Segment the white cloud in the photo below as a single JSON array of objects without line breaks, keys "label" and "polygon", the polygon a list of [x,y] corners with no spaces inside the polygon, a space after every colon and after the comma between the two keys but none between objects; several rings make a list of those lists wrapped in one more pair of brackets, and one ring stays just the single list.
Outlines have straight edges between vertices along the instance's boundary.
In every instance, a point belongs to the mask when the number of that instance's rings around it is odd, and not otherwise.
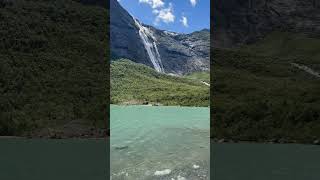
[{"label": "white cloud", "polygon": [[197,2],[197,0],[190,0],[191,5],[194,7],[196,6]]},{"label": "white cloud", "polygon": [[139,3],[145,3],[150,5],[153,9],[163,7],[165,3],[164,4],[163,0],[139,0]]},{"label": "white cloud", "polygon": [[180,21],[183,25],[183,26],[188,27],[189,25],[188,26],[188,21],[187,17],[183,16],[182,17]]},{"label": "white cloud", "polygon": [[154,24],[157,25],[161,22],[167,23],[171,23],[175,21],[175,16],[173,12],[173,7],[172,3],[169,3],[167,7],[164,1],[165,0],[139,0],[139,3],[144,3],[150,5],[151,8],[153,9],[152,12],[156,17],[155,18]]},{"label": "white cloud", "polygon": [[171,23],[175,21],[175,16],[173,12],[173,8],[172,3],[169,3],[169,6],[166,8],[158,9],[154,9],[153,12],[156,16],[155,23],[156,25],[161,21],[165,23]]}]

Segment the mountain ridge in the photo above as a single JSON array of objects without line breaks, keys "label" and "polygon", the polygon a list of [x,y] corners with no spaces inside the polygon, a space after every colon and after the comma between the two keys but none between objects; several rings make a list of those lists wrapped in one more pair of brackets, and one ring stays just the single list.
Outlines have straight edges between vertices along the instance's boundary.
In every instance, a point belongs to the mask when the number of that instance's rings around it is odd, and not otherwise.
[{"label": "mountain ridge", "polygon": [[210,37],[210,32],[206,30],[202,30],[187,34],[180,34],[173,32],[158,29],[150,25],[141,24],[142,27],[137,27],[135,20],[116,0],[110,0],[110,5],[111,9],[110,18],[111,55],[114,59],[125,58],[130,59],[135,62],[144,64],[153,68],[154,65],[151,60],[148,50],[142,48],[140,47],[145,47],[143,40],[141,37],[141,33],[151,34],[151,38],[147,36],[149,41],[153,47],[152,46],[151,50],[157,49],[155,54],[159,53],[159,58],[155,58],[161,61],[165,73],[184,74],[197,71],[209,71],[209,65]]},{"label": "mountain ridge", "polygon": [[216,28],[213,31],[214,37],[213,46],[216,48],[230,48],[247,44],[255,43],[273,31],[277,31],[308,34],[310,36],[317,36],[319,39],[320,27],[320,3],[315,0],[261,0],[257,1],[249,0],[228,0],[226,1],[216,1],[213,6],[213,10],[212,17],[213,21],[212,25]]}]

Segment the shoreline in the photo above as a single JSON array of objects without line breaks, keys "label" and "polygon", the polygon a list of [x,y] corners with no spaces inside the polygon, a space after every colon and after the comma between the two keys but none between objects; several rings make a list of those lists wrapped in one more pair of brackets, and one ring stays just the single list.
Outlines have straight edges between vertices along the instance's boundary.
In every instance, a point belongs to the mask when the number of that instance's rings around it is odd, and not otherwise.
[{"label": "shoreline", "polygon": [[121,103],[117,103],[115,104],[111,104],[109,105],[122,106],[138,106],[153,107],[175,107],[190,108],[210,108],[210,106],[187,106],[175,105],[171,105],[155,104],[129,104]]},{"label": "shoreline", "polygon": [[96,129],[88,128],[90,129],[79,129],[76,132],[64,129],[65,130],[57,130],[59,129],[51,130],[39,130],[39,131],[35,133],[31,132],[28,134],[20,136],[0,136],[0,140],[3,139],[53,139],[86,139],[90,140],[97,139],[95,140],[109,139],[110,135],[110,129],[102,129],[104,128],[98,129],[100,128]]},{"label": "shoreline", "polygon": [[238,144],[242,143],[253,144],[292,144],[309,145],[320,145],[320,140],[315,140],[307,142],[308,141],[294,140],[276,139],[258,140],[240,140],[228,139],[220,138],[222,139],[216,138],[214,138],[210,137],[210,141],[211,143],[222,144]]},{"label": "shoreline", "polygon": [[105,140],[109,139],[109,136],[103,137],[90,137],[84,138],[86,137],[74,137],[60,138],[44,137],[31,137],[15,136],[0,136],[0,140],[9,139],[16,139],[33,140]]},{"label": "shoreline", "polygon": [[[313,142],[303,142],[295,140],[287,141],[266,140],[257,141],[249,140],[239,140],[223,139],[211,138],[210,136],[210,143],[219,144],[242,144],[240,143],[247,144],[288,144],[307,145],[314,145],[318,146],[320,145],[320,141],[316,140]],[[78,136],[68,137],[57,137],[33,136],[0,136],[0,140],[7,139],[23,139],[27,140],[34,139],[43,140],[41,139],[54,140],[102,140],[106,140],[110,139],[110,138],[109,134],[104,137],[95,137],[91,136],[91,137],[86,136],[82,136],[76,137]]]}]

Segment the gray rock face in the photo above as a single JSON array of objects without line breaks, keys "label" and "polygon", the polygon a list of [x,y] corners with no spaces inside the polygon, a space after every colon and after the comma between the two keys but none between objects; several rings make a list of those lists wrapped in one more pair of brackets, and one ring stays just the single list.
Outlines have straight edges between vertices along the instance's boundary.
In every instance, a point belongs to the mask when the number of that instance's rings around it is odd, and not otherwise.
[{"label": "gray rock face", "polygon": [[148,55],[144,48],[144,46],[139,36],[139,31],[135,24],[135,23],[131,15],[124,9],[121,6],[116,0],[110,0],[110,40],[111,58],[127,58],[133,61],[145,64],[152,67],[152,64],[148,58]]},{"label": "gray rock face", "polygon": [[316,0],[223,0],[225,1],[220,0],[213,3],[213,20],[214,32],[212,37],[213,47],[231,47],[243,44],[251,43],[256,41],[272,31],[283,31],[305,33],[316,37],[320,32],[320,1]]},{"label": "gray rock face", "polygon": [[[167,73],[184,74],[195,71],[202,71],[209,70],[210,35],[210,31],[206,29],[188,34],[179,34],[162,30],[160,30],[148,25],[142,25],[145,27],[152,33],[161,58],[162,64],[165,72]],[[152,63],[140,37],[138,28],[135,24],[133,17],[124,9],[121,6],[116,0],[110,0],[110,36],[111,54],[112,58],[127,58],[135,62],[144,64],[153,67]]]},{"label": "gray rock face", "polygon": [[182,74],[190,72],[199,71],[205,71],[209,70],[209,64],[210,42],[210,31],[205,29],[200,31],[194,32],[190,34],[173,34],[166,31],[162,31],[154,29],[155,35],[159,42],[159,51],[163,60],[164,69],[169,70],[169,72],[173,72],[178,74]]}]

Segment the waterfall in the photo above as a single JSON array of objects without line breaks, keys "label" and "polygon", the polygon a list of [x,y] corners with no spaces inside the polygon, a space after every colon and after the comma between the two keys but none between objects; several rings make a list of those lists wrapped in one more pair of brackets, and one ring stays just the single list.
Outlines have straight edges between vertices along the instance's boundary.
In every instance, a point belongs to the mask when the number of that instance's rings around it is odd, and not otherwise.
[{"label": "waterfall", "polygon": [[139,28],[139,35],[143,43],[145,48],[147,51],[149,58],[152,63],[155,70],[159,72],[164,72],[164,71],[161,59],[156,43],[156,39],[153,35],[153,33],[149,29],[145,27],[139,22],[134,18],[133,18],[137,27]]}]

